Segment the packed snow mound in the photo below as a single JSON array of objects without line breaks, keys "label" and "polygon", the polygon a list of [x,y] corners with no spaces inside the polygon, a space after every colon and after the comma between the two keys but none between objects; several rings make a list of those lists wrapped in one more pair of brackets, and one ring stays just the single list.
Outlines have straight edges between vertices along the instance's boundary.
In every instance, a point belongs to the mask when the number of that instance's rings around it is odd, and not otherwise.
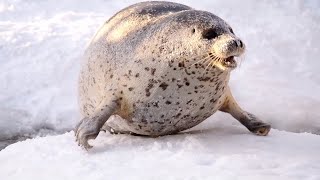
[{"label": "packed snow mound", "polygon": [[87,152],[76,144],[73,131],[62,135],[37,138],[16,143],[9,146],[0,152],[0,179],[11,180],[32,180],[36,179],[55,180],[59,179],[70,180],[82,180],[92,179],[96,180],[115,179],[135,179],[139,180],[148,179],[166,179],[170,180],[183,179],[197,180],[228,179],[268,179],[313,180],[320,179],[320,158],[319,154],[320,144],[320,136],[306,133],[293,133],[272,129],[269,136],[263,137],[253,135],[241,126],[233,126],[225,127],[221,126],[217,128],[209,128],[195,129],[181,134],[156,138],[151,138],[127,135],[112,135],[108,133],[101,132],[96,140],[90,142],[95,146]]},{"label": "packed snow mound", "polygon": [[[0,140],[9,139],[15,136],[26,136],[43,132],[64,132],[73,128],[80,119],[77,103],[77,79],[82,55],[92,36],[105,21],[118,11],[125,7],[137,2],[139,0],[118,1],[94,0],[90,1],[78,0],[68,0],[58,3],[54,0],[35,0],[21,1],[1,0],[0,6]],[[246,55],[239,68],[232,73],[230,85],[235,97],[244,109],[255,114],[263,120],[271,123],[274,128],[297,132],[310,132],[320,134],[320,116],[318,112],[320,105],[320,77],[318,72],[320,65],[319,57],[320,37],[320,4],[318,0],[296,1],[286,0],[258,1],[254,0],[234,1],[228,0],[180,1],[174,1],[185,4],[200,10],[206,10],[216,14],[227,21],[233,28],[237,36],[241,37],[246,44],[247,50]],[[217,120],[215,115],[210,120]]]}]

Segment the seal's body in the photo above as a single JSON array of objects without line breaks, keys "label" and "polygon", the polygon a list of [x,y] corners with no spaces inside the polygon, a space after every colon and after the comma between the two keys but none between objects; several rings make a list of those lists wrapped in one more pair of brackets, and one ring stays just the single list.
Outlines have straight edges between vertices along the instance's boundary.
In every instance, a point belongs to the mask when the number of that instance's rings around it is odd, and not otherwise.
[{"label": "seal's body", "polygon": [[[228,83],[230,71],[236,67],[235,57],[244,53],[245,47],[241,40],[235,36],[230,26],[220,18],[209,12],[195,10],[187,6],[169,2],[143,2],[129,7],[121,11],[107,21],[94,37],[85,54],[85,63],[80,74],[79,87],[79,99],[81,111],[84,117],[76,128],[77,141],[86,148],[92,147],[86,142],[90,139],[95,138],[104,124],[113,132],[130,133],[151,136],[157,136],[171,134],[188,129],[200,123],[218,110],[230,113],[251,131],[259,135],[265,135],[270,131],[270,126],[262,122],[252,115],[240,109],[231,95]],[[107,121],[111,115],[118,115],[123,118],[111,121]]]}]

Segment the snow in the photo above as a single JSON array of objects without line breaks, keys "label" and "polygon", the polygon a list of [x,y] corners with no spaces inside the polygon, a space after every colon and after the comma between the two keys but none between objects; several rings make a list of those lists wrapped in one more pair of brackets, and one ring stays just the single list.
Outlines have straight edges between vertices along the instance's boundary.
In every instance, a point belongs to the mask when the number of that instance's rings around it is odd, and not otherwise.
[{"label": "snow", "polygon": [[153,138],[140,137],[127,135],[111,135],[107,133],[100,133],[97,139],[92,142],[94,148],[87,152],[77,146],[72,132],[56,136],[50,136],[19,142],[9,146],[0,152],[0,179],[10,180],[29,179],[40,179],[53,180],[60,179],[69,180],[96,179],[170,179],[188,179],[192,180],[199,179],[266,179],[315,180],[320,179],[320,159],[319,155],[320,141],[320,136],[307,133],[299,134],[276,130],[272,130],[270,135],[266,137],[255,136],[249,133],[241,126],[225,127],[221,125],[216,128],[209,128],[203,127],[195,129],[183,134]]},{"label": "snow", "polygon": [[32,137],[65,133],[57,136],[40,137],[13,144],[0,151],[0,179],[100,179],[108,177],[119,179],[159,179],[164,176],[168,179],[248,179],[319,179],[320,160],[317,151],[320,145],[320,115],[320,76],[318,70],[320,66],[319,56],[320,38],[320,2],[316,0],[274,0],[266,1],[246,0],[240,1],[232,0],[176,1],[198,9],[210,11],[225,19],[233,28],[236,34],[246,43],[247,51],[245,57],[241,62],[241,66],[232,73],[230,85],[235,97],[243,108],[272,124],[273,128],[269,137],[258,137],[251,134],[228,115],[220,113],[214,115],[194,129],[193,133],[162,137],[154,139],[122,135],[111,135],[103,133],[93,142],[95,147],[88,153],[78,148],[70,131],[80,119],[77,103],[77,77],[80,66],[79,62],[84,50],[95,32],[108,18],[121,9],[138,1],[134,0],[119,1],[93,0],[68,0],[59,2],[52,0],[0,0],[0,147],[28,137]]}]

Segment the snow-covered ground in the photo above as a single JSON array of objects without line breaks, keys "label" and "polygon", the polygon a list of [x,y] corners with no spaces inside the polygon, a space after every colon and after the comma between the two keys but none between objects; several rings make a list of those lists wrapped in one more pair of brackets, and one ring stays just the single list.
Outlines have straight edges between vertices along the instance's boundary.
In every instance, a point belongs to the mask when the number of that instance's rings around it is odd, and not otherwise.
[{"label": "snow-covered ground", "polygon": [[234,126],[230,127],[221,125],[215,128],[208,128],[201,126],[202,131],[199,131],[200,127],[186,134],[162,137],[154,139],[127,135],[111,135],[107,133],[100,133],[99,137],[92,143],[96,146],[88,152],[83,151],[74,141],[73,131],[62,135],[44,137],[17,143],[9,146],[0,153],[0,179],[7,180],[36,179],[55,180],[59,179],[68,180],[98,180],[113,179],[122,180],[161,179],[176,180],[180,179],[197,180],[213,179],[224,180],[248,179],[269,180],[320,180],[320,158],[319,154],[320,144],[319,136],[307,133],[299,134],[276,130],[271,131],[270,136],[264,137],[253,136],[242,127]]},{"label": "snow-covered ground", "polygon": [[[246,55],[239,68],[233,72],[230,84],[234,95],[243,108],[272,124],[273,128],[269,137],[257,137],[250,134],[228,115],[217,113],[195,129],[206,129],[202,132],[151,139],[121,135],[117,136],[103,134],[94,142],[96,147],[88,154],[76,147],[71,133],[55,136],[49,136],[12,144],[0,152],[0,179],[41,179],[59,179],[90,178],[97,179],[108,176],[117,179],[125,176],[134,178],[143,177],[142,173],[147,172],[145,179],[158,176],[150,171],[155,170],[162,175],[174,179],[205,179],[211,177],[218,179],[233,179],[251,177],[268,177],[272,179],[320,179],[320,160],[316,153],[320,145],[320,77],[319,73],[320,63],[320,0],[266,0],[262,1],[250,0],[227,0],[177,1],[181,3],[212,12],[226,20],[233,28],[236,34],[243,39],[247,47]],[[99,0],[67,0],[63,1],[47,0],[0,0],[0,147],[17,140],[38,135],[53,134],[60,134],[72,129],[79,119],[76,95],[77,75],[80,67],[79,62],[84,50],[90,39],[100,26],[112,15],[121,9],[138,1],[134,0],[117,1]],[[299,134],[291,132],[307,132]]]}]

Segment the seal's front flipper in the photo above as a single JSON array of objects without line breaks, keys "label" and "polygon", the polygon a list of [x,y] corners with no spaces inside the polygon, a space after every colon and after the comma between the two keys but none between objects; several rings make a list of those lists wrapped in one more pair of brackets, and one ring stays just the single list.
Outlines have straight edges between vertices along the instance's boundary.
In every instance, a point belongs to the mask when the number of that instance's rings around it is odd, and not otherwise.
[{"label": "seal's front flipper", "polygon": [[250,131],[255,134],[261,136],[266,136],[269,132],[271,128],[272,127],[268,124],[267,124],[260,120],[255,116],[254,115],[247,112],[244,112],[245,114],[242,118],[238,119],[240,123],[242,123]]},{"label": "seal's front flipper", "polygon": [[261,136],[266,136],[269,132],[271,128],[271,126],[269,124],[265,123],[252,114],[242,110],[236,102],[231,93],[229,87],[228,90],[227,96],[223,105],[219,110],[230,114],[242,124],[250,131],[255,134]]},{"label": "seal's front flipper", "polygon": [[102,127],[109,118],[115,111],[119,105],[119,104],[118,100],[114,99],[106,99],[97,107],[95,111],[91,116],[83,118],[76,127],[75,130],[76,141],[78,142],[78,145],[82,146],[86,149],[88,149],[92,147],[88,142],[89,139],[95,139],[99,133]]}]

